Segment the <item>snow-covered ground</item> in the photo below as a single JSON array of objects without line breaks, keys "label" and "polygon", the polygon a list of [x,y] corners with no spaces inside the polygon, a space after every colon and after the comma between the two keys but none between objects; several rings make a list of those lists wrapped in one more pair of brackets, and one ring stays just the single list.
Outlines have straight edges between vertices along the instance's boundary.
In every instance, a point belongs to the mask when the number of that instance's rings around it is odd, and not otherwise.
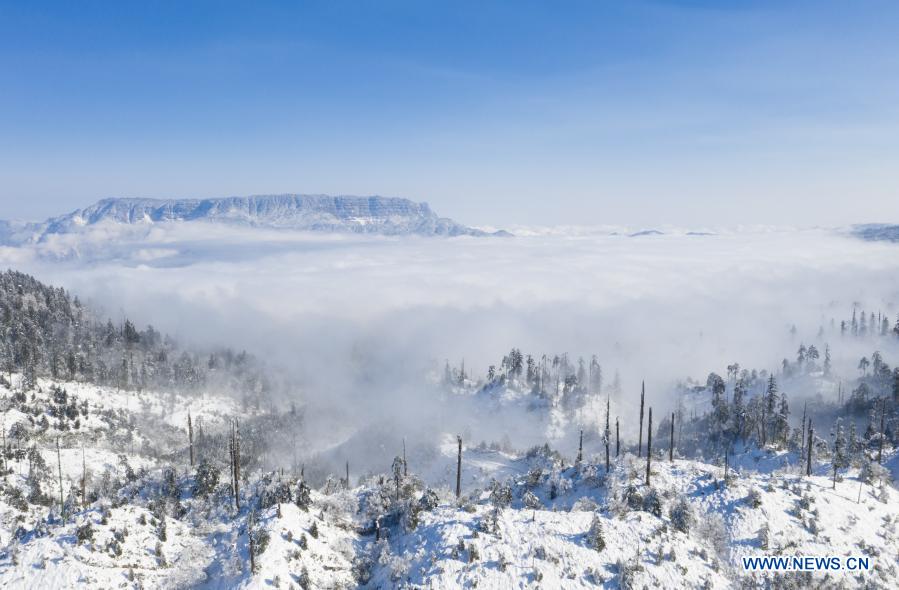
[{"label": "snow-covered ground", "polygon": [[[487,446],[463,446],[462,499],[454,499],[456,446],[454,435],[444,435],[427,467],[400,478],[399,491],[393,474],[369,477],[351,490],[341,483],[311,492],[308,504],[299,500],[299,479],[283,473],[248,473],[241,482],[241,510],[235,509],[226,468],[208,496],[197,491],[195,473],[183,461],[187,414],[211,433],[245,412],[232,400],[207,393],[189,397],[157,392],[129,392],[83,384],[40,381],[40,388],[14,409],[12,388],[0,387],[1,417],[8,448],[8,468],[0,483],[0,587],[7,588],[470,588],[729,588],[737,585],[854,588],[894,588],[899,570],[899,493],[886,479],[860,483],[858,470],[849,469],[834,486],[827,464],[815,464],[813,476],[801,476],[794,453],[737,450],[726,483],[723,467],[691,460],[654,456],[650,488],[645,485],[645,460],[628,453],[613,459],[611,473],[591,455],[575,466],[547,447],[523,454]],[[801,574],[750,574],[743,571],[741,557],[756,555],[866,556],[872,559],[872,571]],[[31,409],[50,406],[59,387],[88,407],[62,429],[51,418],[45,429]],[[82,474],[88,473],[88,501],[79,498]],[[59,506],[59,469],[62,473],[65,521]],[[895,471],[899,455],[888,453],[884,466]],[[30,501],[35,481],[43,496]],[[255,545],[251,572],[250,539]],[[26,452],[33,445],[40,459]]]}]

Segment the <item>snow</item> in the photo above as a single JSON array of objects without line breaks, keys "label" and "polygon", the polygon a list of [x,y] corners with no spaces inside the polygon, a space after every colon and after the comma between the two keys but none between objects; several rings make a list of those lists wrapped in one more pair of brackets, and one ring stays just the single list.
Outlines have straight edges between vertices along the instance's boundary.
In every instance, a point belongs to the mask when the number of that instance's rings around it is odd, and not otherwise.
[{"label": "snow", "polygon": [[[125,424],[134,429],[135,441],[152,440],[165,447],[172,444],[157,431],[162,424],[183,436],[187,413],[212,428],[243,412],[232,400],[206,393],[193,398],[160,392],[132,393],[82,384],[40,380],[34,403],[49,400],[54,385],[90,405],[79,429],[58,431],[53,424],[35,439],[48,469],[40,483],[49,502],[21,509],[8,490],[0,494],[0,588],[74,588],[89,585],[101,588],[345,588],[557,588],[628,587],[729,588],[738,583],[764,584],[761,573],[752,578],[741,569],[741,557],[759,555],[864,555],[874,559],[873,572],[816,574],[789,579],[800,585],[894,588],[899,557],[899,493],[888,481],[860,484],[857,469],[843,473],[835,488],[826,464],[815,465],[812,477],[802,476],[794,453],[736,448],[727,483],[721,466],[690,460],[654,456],[650,489],[645,486],[645,459],[627,453],[613,459],[611,472],[589,457],[576,467],[542,446],[522,455],[509,449],[463,446],[463,497],[457,501],[453,493],[457,446],[455,435],[444,434],[433,461],[415,475],[437,492],[438,505],[392,523],[386,520],[377,541],[367,509],[378,487],[374,477],[354,488],[312,492],[308,510],[291,501],[257,507],[260,489],[281,482],[295,486],[290,475],[251,473],[242,485],[242,508],[238,513],[223,480],[210,498],[194,497],[192,472],[184,466],[176,468],[177,498],[184,515],[158,505],[167,460],[131,447],[117,434]],[[123,455],[137,475],[111,499],[103,497],[84,506],[67,498],[78,487],[82,471],[82,460],[93,481],[104,472],[120,473]],[[2,478],[2,487],[28,493],[28,466],[25,460],[10,460],[11,472]],[[671,509],[683,499],[696,519],[686,530],[677,530]],[[60,515],[55,436],[60,435],[66,521]],[[24,412],[7,407],[1,416],[8,436],[13,423],[29,420]],[[265,546],[256,545],[255,571],[250,572],[249,534]],[[599,523],[605,547],[592,546],[590,531]],[[492,486],[508,486],[509,502],[498,502]],[[895,472],[899,455],[890,450],[884,465]],[[91,522],[92,538],[79,540],[78,530]],[[425,488],[413,486],[411,500],[417,503]],[[658,512],[643,498],[657,497]],[[0,400],[12,392],[0,386]],[[165,521],[164,540],[157,517]],[[392,478],[385,485],[392,498]]]}]

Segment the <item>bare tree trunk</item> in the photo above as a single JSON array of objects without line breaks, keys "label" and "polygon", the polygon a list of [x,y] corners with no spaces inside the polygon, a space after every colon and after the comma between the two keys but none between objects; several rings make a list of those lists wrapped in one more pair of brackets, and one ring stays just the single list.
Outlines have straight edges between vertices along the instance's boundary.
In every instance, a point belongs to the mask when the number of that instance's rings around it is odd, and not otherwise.
[{"label": "bare tree trunk", "polygon": [[408,476],[407,464],[406,455],[406,445],[405,436],[403,439],[403,473],[404,477]]},{"label": "bare tree trunk", "polygon": [[620,418],[616,417],[616,458],[620,457],[619,456],[620,450],[619,424],[619,419]]},{"label": "bare tree trunk", "polygon": [[235,467],[235,500],[238,511],[239,511],[239,490],[240,468],[240,444],[239,421],[236,422],[235,447],[235,459],[234,463]]},{"label": "bare tree trunk", "polygon": [[234,466],[234,426],[232,421],[228,441],[229,445],[229,465],[230,475],[231,489],[233,495],[236,488],[234,480],[234,475],[235,471]]},{"label": "bare tree trunk", "polygon": [[729,473],[729,449],[725,448],[725,464],[724,481],[724,485],[727,486],[727,484]]},{"label": "bare tree trunk", "polygon": [[194,467],[194,457],[193,434],[192,421],[191,416],[189,411],[188,414],[188,431],[189,441],[190,463],[191,467]]},{"label": "bare tree trunk", "polygon": [[456,490],[456,498],[458,499],[461,494],[461,476],[462,454],[462,440],[461,436],[457,436],[458,449],[457,462]]},{"label": "bare tree trunk", "polygon": [[579,443],[579,447],[577,456],[576,463],[579,464],[582,462],[583,440],[583,431],[581,428],[580,432]]},{"label": "bare tree trunk", "polygon": [[647,455],[646,478],[646,485],[650,487],[651,461],[651,455],[652,433],[652,409],[650,406],[648,416],[647,443]]},{"label": "bare tree trunk", "polygon": [[63,494],[63,484],[61,462],[61,454],[60,449],[59,438],[57,435],[56,442],[56,446],[58,461],[59,490],[60,511],[63,522],[65,522],[65,508]]},{"label": "bare tree trunk", "polygon": [[801,427],[801,437],[800,435],[801,442],[801,446],[799,456],[799,460],[800,468],[801,470],[801,462],[805,456],[806,436],[805,438],[806,428],[806,419],[804,415],[803,417]]},{"label": "bare tree trunk", "polygon": [[230,446],[232,479],[234,497],[236,510],[239,512],[240,508],[239,497],[239,476],[240,472],[239,465],[240,458],[239,445],[239,430],[238,421],[232,422],[232,429]]},{"label": "bare tree trunk", "polygon": [[837,476],[838,468],[836,457],[834,457],[833,464],[833,478],[832,489],[836,489]]},{"label": "bare tree trunk", "polygon": [[645,380],[641,386],[641,398],[640,402],[639,425],[638,452],[638,457],[640,457],[642,453],[642,442],[643,428],[644,408],[645,386]]},{"label": "bare tree trunk", "polygon": [[671,418],[670,438],[669,457],[669,461],[673,463],[674,436],[674,427],[675,415],[672,411]]},{"label": "bare tree trunk", "polygon": [[350,490],[351,484],[350,486],[349,466],[348,460],[346,463],[346,488]]},{"label": "bare tree trunk", "polygon": [[[807,413],[807,400],[803,405],[802,428],[802,432],[805,433],[805,424]],[[801,442],[800,457],[804,456],[805,436],[801,436]]]},{"label": "bare tree trunk", "polygon": [[82,445],[82,450],[83,468],[81,482],[82,508],[87,506],[86,481],[86,465],[85,452],[84,445]]},{"label": "bare tree trunk", "polygon": [[878,464],[882,464],[882,457],[884,442],[884,426],[886,403],[886,399],[882,397],[881,400],[881,410],[880,433],[878,453]]},{"label": "bare tree trunk", "polygon": [[610,434],[611,436],[610,427],[610,398],[607,397],[606,419],[604,435],[605,443],[605,454],[606,472],[610,473]]},{"label": "bare tree trunk", "polygon": [[806,475],[811,476],[812,457],[813,435],[814,431],[811,424],[811,422],[809,419],[808,441],[807,448],[807,462]]}]

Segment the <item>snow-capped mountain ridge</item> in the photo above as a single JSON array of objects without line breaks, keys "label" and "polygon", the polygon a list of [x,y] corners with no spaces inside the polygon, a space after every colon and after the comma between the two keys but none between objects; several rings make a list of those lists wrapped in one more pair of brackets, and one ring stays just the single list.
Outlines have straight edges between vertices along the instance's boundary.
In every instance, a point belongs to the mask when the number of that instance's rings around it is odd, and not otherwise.
[{"label": "snow-capped mountain ridge", "polygon": [[458,223],[451,219],[438,216],[427,204],[402,198],[286,194],[200,199],[157,199],[115,198],[103,199],[92,205],[39,223],[18,224],[4,221],[0,237],[7,242],[39,241],[50,235],[74,233],[94,225],[105,224],[135,225],[170,222],[210,222],[264,228],[306,231],[395,235],[461,236],[509,235],[504,232],[490,233]]}]

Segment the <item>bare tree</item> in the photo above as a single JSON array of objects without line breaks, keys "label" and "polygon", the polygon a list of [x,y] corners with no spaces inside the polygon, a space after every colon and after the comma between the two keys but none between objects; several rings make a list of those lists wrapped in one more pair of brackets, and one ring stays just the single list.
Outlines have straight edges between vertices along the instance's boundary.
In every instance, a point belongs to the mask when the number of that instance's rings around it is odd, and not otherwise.
[{"label": "bare tree", "polygon": [[457,462],[456,490],[456,498],[458,499],[461,494],[461,476],[462,454],[462,440],[461,436],[457,436],[458,449]]},{"label": "bare tree", "polygon": [[188,432],[189,442],[190,464],[192,468],[194,465],[194,453],[193,436],[193,432],[192,421],[190,411],[188,411]]},{"label": "bare tree", "polygon": [[64,523],[66,518],[64,501],[63,494],[63,484],[61,462],[61,456],[59,440],[59,435],[56,438],[56,446],[58,462],[59,490],[59,497],[61,516]]},{"label": "bare tree", "polygon": [[652,409],[650,406],[648,416],[647,443],[647,455],[646,478],[646,485],[649,486],[650,485],[651,463],[651,455],[652,433]]},{"label": "bare tree", "polygon": [[812,454],[813,438],[814,432],[812,427],[811,420],[809,420],[808,431],[807,458],[807,462],[806,475],[811,476]]},{"label": "bare tree", "polygon": [[639,414],[639,429],[638,450],[638,457],[640,457],[642,452],[643,419],[644,415],[645,382],[644,380],[641,385],[640,413]]},{"label": "bare tree", "polygon": [[674,438],[674,432],[675,414],[673,411],[671,415],[670,436],[669,457],[669,461],[673,462]]}]

